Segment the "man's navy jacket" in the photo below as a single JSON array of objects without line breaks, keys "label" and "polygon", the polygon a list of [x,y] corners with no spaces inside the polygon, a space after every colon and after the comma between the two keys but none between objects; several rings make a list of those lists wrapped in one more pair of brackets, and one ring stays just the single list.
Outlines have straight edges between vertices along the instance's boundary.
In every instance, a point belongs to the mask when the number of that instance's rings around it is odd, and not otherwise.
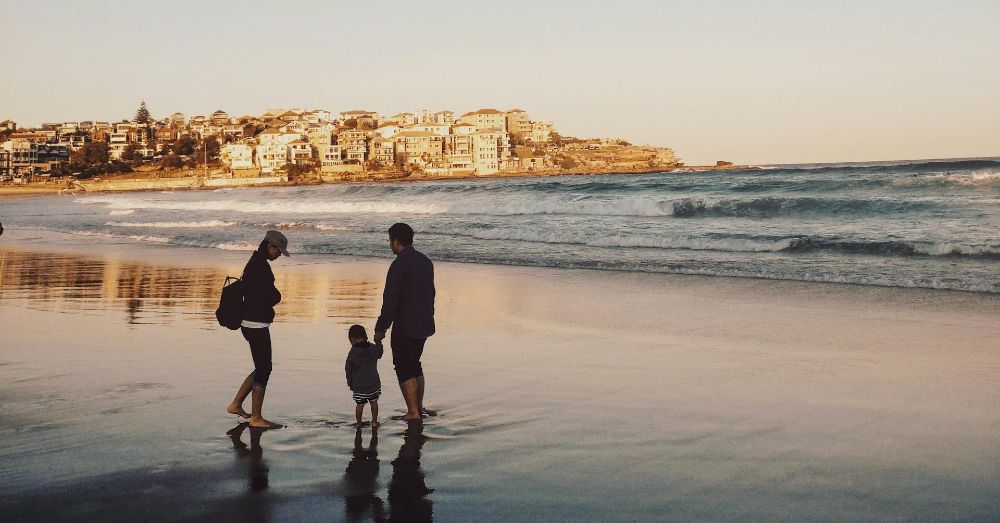
[{"label": "man's navy jacket", "polygon": [[376,331],[386,331],[392,325],[394,335],[401,335],[412,338],[427,338],[435,333],[434,312],[434,302],[435,296],[433,263],[428,257],[410,246],[398,254],[388,270],[381,311],[375,327]]}]

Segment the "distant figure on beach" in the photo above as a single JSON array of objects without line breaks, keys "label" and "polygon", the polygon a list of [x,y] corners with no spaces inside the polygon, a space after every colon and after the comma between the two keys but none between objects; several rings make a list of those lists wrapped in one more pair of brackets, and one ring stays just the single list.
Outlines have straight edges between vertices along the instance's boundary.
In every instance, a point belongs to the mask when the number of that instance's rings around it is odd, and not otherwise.
[{"label": "distant figure on beach", "polygon": [[2,236],[4,228],[3,230],[3,228],[2,223],[0,223],[0,236]]},{"label": "distant figure on beach", "polygon": [[371,427],[378,427],[378,400],[381,394],[381,384],[377,366],[378,360],[383,356],[383,347],[381,343],[373,344],[369,342],[366,330],[360,325],[353,325],[349,328],[348,336],[351,346],[345,364],[346,379],[356,405],[356,426],[361,428],[365,403],[369,403],[371,407],[372,418]]},{"label": "distant figure on beach", "polygon": [[384,339],[386,331],[392,326],[390,343],[395,371],[407,407],[406,420],[420,419],[425,412],[423,404],[425,380],[420,360],[427,338],[435,333],[434,312],[435,289],[433,264],[430,259],[412,246],[414,233],[413,229],[405,223],[396,223],[389,228],[389,245],[396,257],[388,270],[380,315],[376,322],[374,339],[376,343]]},{"label": "distant figure on beach", "polygon": [[[269,429],[283,426],[267,420],[261,415],[266,388],[272,369],[272,351],[269,327],[275,316],[274,308],[281,300],[281,295],[274,283],[275,279],[269,263],[277,259],[280,255],[289,256],[287,249],[288,240],[280,231],[269,230],[245,267],[242,279],[244,288],[244,318],[241,324],[241,332],[249,344],[254,368],[241,385],[233,401],[227,408],[228,412],[249,419],[249,427]],[[243,402],[252,391],[252,409],[249,415],[243,408]]]}]

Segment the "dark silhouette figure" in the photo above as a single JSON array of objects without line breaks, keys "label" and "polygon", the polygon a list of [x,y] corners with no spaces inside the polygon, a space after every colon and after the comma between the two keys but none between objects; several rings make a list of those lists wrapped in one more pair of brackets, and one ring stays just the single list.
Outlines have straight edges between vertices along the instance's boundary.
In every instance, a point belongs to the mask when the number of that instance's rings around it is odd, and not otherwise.
[{"label": "dark silhouette figure", "polygon": [[426,498],[433,490],[426,487],[425,476],[420,464],[421,449],[426,439],[423,435],[423,420],[408,421],[408,426],[404,435],[404,442],[396,459],[392,461],[393,473],[388,489],[387,497],[390,507],[390,521],[433,521],[432,501]]},{"label": "dark silhouette figure", "polygon": [[385,520],[384,511],[384,504],[381,498],[376,496],[379,467],[379,463],[377,450],[378,438],[377,428],[373,427],[368,447],[363,447],[362,427],[357,427],[352,454],[352,458],[345,471],[344,478],[345,518],[350,521],[360,521],[364,520],[381,521]]},{"label": "dark silhouette figure", "polygon": [[264,460],[260,443],[261,436],[265,430],[250,428],[250,448],[242,440],[242,434],[249,426],[248,422],[243,422],[226,432],[231,439],[237,454],[241,459],[246,457],[248,465],[248,484],[250,491],[255,492],[265,490],[269,487],[269,468]]}]

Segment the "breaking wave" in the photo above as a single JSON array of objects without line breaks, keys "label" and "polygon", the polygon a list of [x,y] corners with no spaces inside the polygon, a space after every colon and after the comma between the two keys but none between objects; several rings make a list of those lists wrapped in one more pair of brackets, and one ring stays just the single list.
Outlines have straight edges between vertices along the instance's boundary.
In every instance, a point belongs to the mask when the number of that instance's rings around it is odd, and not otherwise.
[{"label": "breaking wave", "polygon": [[232,226],[237,224],[236,222],[219,220],[207,220],[209,221],[187,222],[106,222],[106,226],[121,227],[148,228],[215,228]]},{"label": "breaking wave", "polygon": [[665,237],[653,235],[625,234],[590,237],[580,232],[550,231],[539,231],[527,229],[487,229],[480,229],[437,231],[424,233],[429,235],[454,236],[493,241],[515,241],[611,248],[681,249],[699,251],[801,253],[824,251],[845,254],[860,254],[890,256],[942,256],[973,257],[987,259],[1000,259],[1000,245],[970,245],[942,242],[896,241],[856,241],[843,239],[800,236],[778,238],[762,237],[734,238],[704,237]]},{"label": "breaking wave", "polygon": [[1000,170],[995,171],[979,171],[968,173],[946,173],[923,176],[916,176],[893,179],[892,185],[898,187],[1000,187]]},{"label": "breaking wave", "polygon": [[435,204],[387,202],[376,201],[372,202],[363,201],[357,202],[335,201],[266,201],[220,200],[188,201],[154,200],[110,197],[88,197],[75,200],[80,203],[91,204],[105,204],[110,209],[145,209],[191,211],[223,211],[243,213],[292,214],[340,214],[344,213],[397,214],[436,214],[443,211],[443,206]]}]

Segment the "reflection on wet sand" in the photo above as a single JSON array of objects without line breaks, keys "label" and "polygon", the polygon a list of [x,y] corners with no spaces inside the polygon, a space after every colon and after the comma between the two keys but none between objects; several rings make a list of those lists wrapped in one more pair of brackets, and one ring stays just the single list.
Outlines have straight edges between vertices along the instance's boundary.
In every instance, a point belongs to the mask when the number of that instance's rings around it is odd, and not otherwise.
[{"label": "reflection on wet sand", "polygon": [[380,521],[385,519],[384,506],[383,500],[376,495],[379,470],[379,463],[377,450],[378,440],[378,428],[371,428],[371,435],[368,447],[363,447],[363,434],[362,427],[357,427],[352,454],[352,458],[345,471],[344,478],[345,518],[350,521],[358,521],[367,520]]},{"label": "reflection on wet sand", "polygon": [[427,438],[423,434],[423,422],[419,420],[409,421],[404,436],[404,440],[396,459],[392,461],[393,473],[388,489],[387,497],[390,507],[390,520],[423,521],[431,521],[433,517],[432,501],[426,497],[435,490],[427,487],[420,461],[422,448]]},{"label": "reflection on wet sand", "polygon": [[263,449],[260,444],[261,437],[265,430],[255,429],[250,429],[250,447],[242,441],[242,434],[250,425],[244,422],[225,432],[230,438],[237,455],[240,460],[246,459],[249,489],[253,492],[267,489],[269,485],[269,468],[263,457]]},{"label": "reflection on wet sand", "polygon": [[[123,309],[128,324],[154,323],[169,324],[179,316],[190,316],[214,325],[214,313],[226,272],[217,268],[189,267],[172,267],[84,257],[77,255],[0,249],[0,286],[3,290],[2,300],[22,299],[33,309],[71,313]],[[367,279],[340,279],[297,272],[276,270],[276,284],[284,296],[280,311],[281,317],[293,320],[340,318],[350,321],[376,317],[381,282]]]}]

